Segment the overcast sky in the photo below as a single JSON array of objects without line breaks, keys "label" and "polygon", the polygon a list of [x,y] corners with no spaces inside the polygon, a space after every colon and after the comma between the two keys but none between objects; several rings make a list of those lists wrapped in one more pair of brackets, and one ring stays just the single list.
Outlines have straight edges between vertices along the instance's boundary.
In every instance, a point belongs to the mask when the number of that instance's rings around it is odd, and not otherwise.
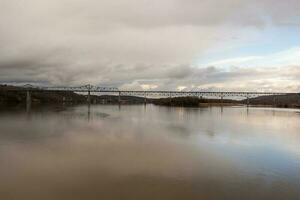
[{"label": "overcast sky", "polygon": [[114,86],[124,89],[221,90],[283,91],[300,92],[300,0],[295,0],[0,0],[0,82],[74,86],[88,84]]}]

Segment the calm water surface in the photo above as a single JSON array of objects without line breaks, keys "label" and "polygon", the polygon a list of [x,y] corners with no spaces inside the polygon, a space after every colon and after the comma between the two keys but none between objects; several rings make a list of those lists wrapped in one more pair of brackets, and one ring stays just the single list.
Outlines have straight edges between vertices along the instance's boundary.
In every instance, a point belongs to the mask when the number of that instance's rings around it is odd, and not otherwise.
[{"label": "calm water surface", "polygon": [[300,111],[279,109],[234,107],[222,108],[172,108],[149,105],[141,106],[92,106],[88,112],[88,106],[70,107],[63,109],[38,109],[29,113],[13,110],[0,112],[0,199],[7,200],[118,200],[176,199],[199,200],[239,200],[244,199],[300,200]]}]

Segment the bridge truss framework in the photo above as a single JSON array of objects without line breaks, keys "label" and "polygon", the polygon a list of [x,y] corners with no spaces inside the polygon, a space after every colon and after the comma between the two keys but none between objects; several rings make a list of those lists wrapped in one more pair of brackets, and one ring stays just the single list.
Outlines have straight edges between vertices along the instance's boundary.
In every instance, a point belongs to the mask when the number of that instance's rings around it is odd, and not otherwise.
[{"label": "bridge truss framework", "polygon": [[200,97],[198,98],[207,97],[220,98],[222,99],[227,97],[247,99],[249,105],[249,98],[261,96],[270,96],[272,95],[277,96],[291,94],[297,94],[295,93],[268,92],[246,92],[214,91],[168,91],[160,90],[162,91],[152,90],[139,91],[133,90],[120,90],[114,87],[102,87],[90,85],[86,85],[77,87],[41,87],[28,84],[21,86],[11,90],[22,90],[27,92],[27,101],[31,101],[30,92],[50,92],[48,91],[56,92],[70,92],[83,93],[87,93],[87,99],[90,104],[90,97],[91,93],[96,93],[113,94],[119,96],[119,103],[121,100],[121,96],[137,96],[146,98],[151,97],[159,98],[160,97],[164,98],[183,97]]}]

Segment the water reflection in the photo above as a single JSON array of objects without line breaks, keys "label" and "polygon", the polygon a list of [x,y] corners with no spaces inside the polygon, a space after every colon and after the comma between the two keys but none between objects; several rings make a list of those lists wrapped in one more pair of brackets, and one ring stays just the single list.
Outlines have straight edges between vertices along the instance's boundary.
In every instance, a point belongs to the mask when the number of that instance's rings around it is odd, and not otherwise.
[{"label": "water reflection", "polygon": [[47,200],[60,199],[161,199],[291,199],[299,199],[300,175],[300,154],[299,115],[293,110],[235,107],[214,108],[171,108],[148,105],[134,106],[84,106],[31,110],[29,119],[27,114],[22,112],[0,112],[0,199],[18,199],[27,200],[43,199]]}]

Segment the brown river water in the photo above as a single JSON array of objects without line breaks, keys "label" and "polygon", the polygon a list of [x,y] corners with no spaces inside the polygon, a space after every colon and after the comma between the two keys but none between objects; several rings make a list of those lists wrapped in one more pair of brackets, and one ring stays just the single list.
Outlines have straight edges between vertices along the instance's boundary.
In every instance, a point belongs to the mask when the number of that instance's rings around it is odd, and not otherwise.
[{"label": "brown river water", "polygon": [[80,106],[61,109],[45,108],[28,111],[14,110],[0,110],[0,200],[147,200],[175,200],[179,199],[194,200],[300,200],[300,110],[284,109],[232,107],[194,108],[173,108],[150,105],[118,106],[103,106]]}]

